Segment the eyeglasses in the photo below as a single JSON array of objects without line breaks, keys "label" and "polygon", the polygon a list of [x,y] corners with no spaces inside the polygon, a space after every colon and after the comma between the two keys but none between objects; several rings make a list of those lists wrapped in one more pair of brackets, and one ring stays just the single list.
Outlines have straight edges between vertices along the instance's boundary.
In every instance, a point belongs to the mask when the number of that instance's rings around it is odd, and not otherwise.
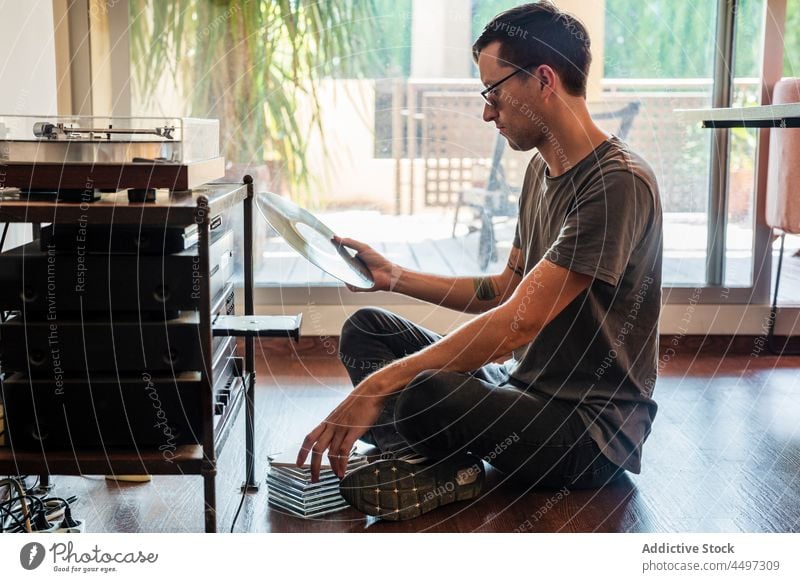
[{"label": "eyeglasses", "polygon": [[520,68],[519,68],[495,83],[487,87],[480,92],[482,98],[490,107],[495,107],[495,102],[490,98],[494,96],[494,92],[500,85],[521,72],[526,70],[535,65],[535,62],[528,65]]}]

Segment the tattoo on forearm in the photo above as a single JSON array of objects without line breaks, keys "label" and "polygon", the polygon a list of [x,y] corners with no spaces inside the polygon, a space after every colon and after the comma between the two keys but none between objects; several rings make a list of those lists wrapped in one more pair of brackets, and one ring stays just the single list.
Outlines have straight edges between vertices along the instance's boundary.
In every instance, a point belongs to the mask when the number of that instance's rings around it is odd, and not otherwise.
[{"label": "tattoo on forearm", "polygon": [[508,259],[507,268],[520,277],[524,277],[525,273],[524,270],[524,264],[520,264],[521,252],[519,248],[514,247],[511,252]]},{"label": "tattoo on forearm", "polygon": [[481,277],[473,279],[473,283],[475,288],[475,296],[478,300],[487,301],[494,299],[498,295],[493,282],[492,278]]},{"label": "tattoo on forearm", "polygon": [[508,261],[507,267],[515,274],[521,277],[524,277],[524,270],[522,266],[518,266],[513,258]]}]

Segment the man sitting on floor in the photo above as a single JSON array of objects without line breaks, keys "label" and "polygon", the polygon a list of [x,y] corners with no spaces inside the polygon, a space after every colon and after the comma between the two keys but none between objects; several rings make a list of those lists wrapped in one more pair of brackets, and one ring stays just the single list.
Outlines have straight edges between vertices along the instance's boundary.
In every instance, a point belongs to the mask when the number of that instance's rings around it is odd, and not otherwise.
[{"label": "man sitting on floor", "polygon": [[[545,1],[505,11],[488,24],[472,48],[485,88],[483,120],[493,122],[514,150],[537,150],[528,167],[520,197],[517,231],[505,271],[490,277],[445,277],[414,272],[393,264],[365,244],[346,238],[338,242],[355,250],[374,275],[374,291],[394,291],[448,308],[479,314],[444,338],[392,313],[373,308],[361,309],[348,319],[341,334],[340,356],[356,388],[305,440],[297,459],[301,465],[310,453],[312,473],[317,475],[326,450],[346,499],[360,511],[392,520],[412,518],[448,502],[476,497],[484,480],[482,460],[529,487],[599,488],[627,471],[639,474],[642,450],[658,407],[651,397],[657,373],[657,346],[661,291],[662,217],[657,184],[650,166],[616,137],[607,135],[591,120],[586,101],[586,85],[591,56],[587,30],[578,20]],[[397,455],[345,474],[348,456],[355,441],[361,438]],[[424,460],[401,458],[404,451],[424,456]],[[501,365],[493,362],[513,352],[513,358]]]}]

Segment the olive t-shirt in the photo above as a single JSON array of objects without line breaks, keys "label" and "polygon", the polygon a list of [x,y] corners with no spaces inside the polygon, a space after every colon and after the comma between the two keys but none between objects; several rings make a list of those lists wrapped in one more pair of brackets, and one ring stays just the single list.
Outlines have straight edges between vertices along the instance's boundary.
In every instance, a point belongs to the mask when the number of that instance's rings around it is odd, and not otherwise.
[{"label": "olive t-shirt", "polygon": [[635,473],[640,473],[642,448],[658,408],[652,397],[657,371],[658,324],[661,302],[662,216],[658,187],[651,167],[622,141],[613,136],[562,175],[550,178],[543,158],[536,154],[529,164],[520,197],[520,211],[514,245],[523,251],[526,274],[543,258],[562,267],[593,277],[593,282],[529,344],[515,351],[514,358],[507,363],[511,383],[559,400],[574,403],[591,436],[605,456],[615,464]]}]

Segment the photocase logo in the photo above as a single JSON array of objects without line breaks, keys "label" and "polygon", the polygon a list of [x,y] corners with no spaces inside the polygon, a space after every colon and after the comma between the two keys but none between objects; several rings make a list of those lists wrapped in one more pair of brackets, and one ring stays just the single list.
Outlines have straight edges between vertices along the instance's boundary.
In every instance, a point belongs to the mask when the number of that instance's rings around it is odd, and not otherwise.
[{"label": "photocase logo", "polygon": [[45,549],[43,545],[37,542],[30,542],[23,546],[20,552],[20,562],[22,567],[27,570],[33,570],[41,565],[45,557]]}]

